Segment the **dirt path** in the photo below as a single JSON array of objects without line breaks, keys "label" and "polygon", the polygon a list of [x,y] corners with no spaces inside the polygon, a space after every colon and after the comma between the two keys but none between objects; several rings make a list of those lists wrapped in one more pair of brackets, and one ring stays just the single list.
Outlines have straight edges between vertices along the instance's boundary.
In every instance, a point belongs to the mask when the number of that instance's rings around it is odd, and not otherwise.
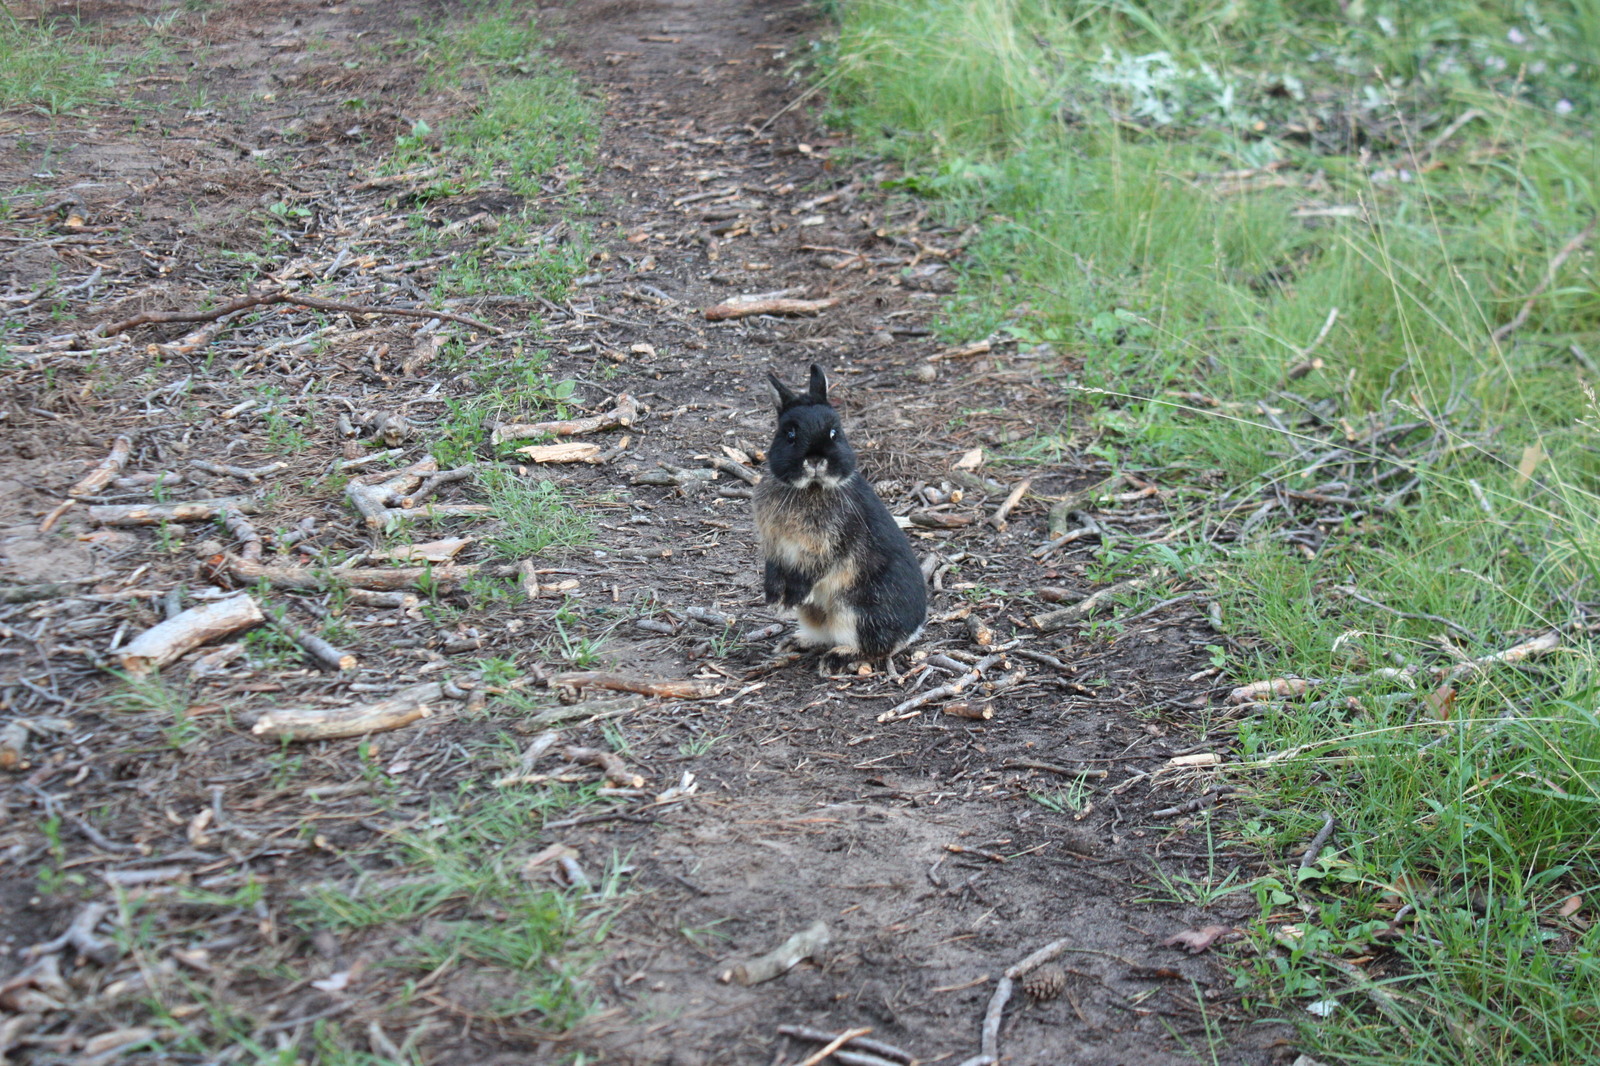
[{"label": "dirt path", "polygon": [[[874,165],[849,162],[798,105],[785,69],[815,30],[805,5],[616,2],[547,13],[567,56],[607,101],[599,165],[584,189],[602,257],[566,304],[543,303],[554,375],[579,382],[573,402],[586,412],[627,390],[648,406],[628,450],[607,465],[553,475],[583,499],[607,497],[593,550],[550,565],[580,584],[559,617],[544,599],[514,609],[462,607],[447,623],[416,610],[373,616],[350,630],[350,649],[367,665],[355,688],[309,669],[238,669],[197,684],[186,720],[199,734],[173,738],[170,706],[115,710],[84,701],[104,686],[92,652],[150,623],[156,598],[199,575],[192,546],[158,544],[162,531],[98,528],[69,510],[62,535],[37,533],[40,519],[119,431],[139,434],[133,470],[155,470],[175,456],[251,467],[275,456],[232,447],[219,411],[330,379],[356,410],[421,410],[476,387],[471,375],[429,367],[401,375],[371,355],[379,344],[407,354],[426,341],[409,319],[318,327],[317,346],[268,349],[234,375],[180,350],[151,368],[142,345],[173,340],[188,326],[95,353],[80,331],[138,310],[189,305],[237,287],[244,216],[258,202],[310,204],[318,210],[283,255],[299,258],[310,278],[334,278],[347,245],[372,256],[374,287],[364,293],[396,300],[425,258],[356,219],[425,211],[439,227],[506,205],[488,194],[397,206],[392,190],[350,180],[372,173],[374,144],[421,117],[399,102],[366,115],[370,142],[344,134],[340,98],[405,100],[419,73],[398,60],[380,76],[347,68],[362,42],[394,40],[412,8],[331,7],[294,0],[237,9],[204,25],[206,46],[188,76],[220,101],[192,110],[158,144],[128,124],[58,129],[54,178],[63,188],[98,176],[144,188],[132,198],[109,181],[79,189],[92,232],[21,250],[68,261],[75,281],[102,263],[100,290],[78,295],[62,309],[76,342],[31,323],[8,383],[9,456],[4,577],[12,583],[79,578],[91,593],[4,608],[7,639],[39,656],[5,678],[8,713],[39,721],[3,808],[15,822],[0,838],[7,947],[56,932],[109,886],[161,885],[170,880],[230,892],[246,882],[265,886],[244,925],[176,930],[139,961],[149,981],[160,972],[202,973],[235,1010],[256,1020],[241,1031],[307,1038],[317,1018],[416,1020],[390,1001],[399,986],[375,979],[350,993],[308,986],[354,958],[372,960],[394,951],[379,935],[297,929],[287,916],[303,885],[346,875],[351,858],[428,817],[431,799],[484,788],[504,767],[475,765],[481,742],[515,724],[515,715],[450,715],[359,745],[354,739],[310,747],[300,762],[273,761],[243,726],[256,711],[295,700],[353,700],[499,654],[533,667],[543,660],[557,623],[600,641],[600,658],[628,671],[726,683],[726,695],[707,702],[654,703],[619,721],[581,725],[572,739],[603,746],[618,743],[652,793],[694,775],[691,800],[547,830],[532,845],[562,842],[592,869],[620,863],[630,890],[591,974],[604,1007],[566,1042],[515,1025],[476,1024],[467,988],[442,986],[420,1046],[436,1062],[544,1062],[580,1046],[607,1063],[797,1062],[810,1049],[783,1050],[778,1024],[868,1028],[926,1061],[960,1062],[977,1051],[979,1022],[1001,972],[1042,945],[1065,938],[1061,995],[1037,1003],[1018,992],[1007,1015],[1001,1046],[1009,1063],[1269,1062],[1281,1030],[1250,1027],[1213,957],[1161,945],[1173,932],[1232,923],[1255,907],[1248,892],[1200,909],[1184,880],[1221,881],[1239,860],[1224,845],[1212,850],[1203,821],[1154,814],[1210,787],[1173,758],[1216,749],[1193,731],[1211,700],[1204,646],[1218,639],[1184,603],[1124,618],[1115,628],[1036,633],[1039,586],[1092,589],[1091,540],[1038,561],[1050,499],[1102,480],[1105,464],[1089,460],[984,468],[963,483],[951,465],[975,447],[991,452],[1070,419],[1061,393],[1042,381],[1028,353],[1000,345],[991,354],[932,363],[942,344],[929,333],[964,233],[939,230],[912,204],[883,199]],[[815,360],[830,371],[857,447],[895,512],[928,511],[920,487],[964,489],[942,512],[976,520],[952,530],[917,529],[918,552],[938,554],[927,651],[978,654],[965,615],[993,628],[996,642],[1027,638],[1001,672],[1026,671],[986,721],[923,713],[878,721],[923,680],[819,680],[804,664],[739,684],[771,645],[734,639],[771,621],[757,607],[750,514],[737,480],[635,486],[658,462],[689,468],[763,447],[771,426],[762,379],[766,369],[795,380]],[[368,544],[336,492],[313,482],[343,452],[331,414],[306,424],[259,525],[289,530],[306,516],[341,546]],[[69,1021],[36,1001],[27,1011],[47,1021],[18,1062],[55,1062],[89,1035],[149,1020],[107,987],[132,971],[79,966],[78,987],[48,994],[82,998]],[[750,958],[820,919],[833,942],[821,961],[749,989],[717,980],[733,961]],[[735,295],[781,291],[840,303],[817,317],[707,323],[700,310]],[[472,356],[495,361],[517,342],[515,308],[467,299],[451,309],[513,331],[509,339],[475,338]],[[292,170],[266,174],[229,145],[276,151],[253,131],[296,123]],[[1107,520],[1159,538],[1159,501],[1139,497],[1105,506]],[[209,422],[173,416],[162,390],[204,382]],[[982,521],[1024,475],[1033,483],[1002,532]],[[230,103],[270,87],[281,107],[268,117]],[[730,631],[691,621],[688,608],[709,608],[741,619]],[[40,891],[40,865],[87,874]],[[11,179],[33,165],[11,130]],[[80,388],[45,382],[42,368],[68,366]],[[380,796],[362,792],[374,765],[388,775]],[[0,963],[0,984],[22,970],[15,949]],[[196,484],[185,496],[252,487]]]}]

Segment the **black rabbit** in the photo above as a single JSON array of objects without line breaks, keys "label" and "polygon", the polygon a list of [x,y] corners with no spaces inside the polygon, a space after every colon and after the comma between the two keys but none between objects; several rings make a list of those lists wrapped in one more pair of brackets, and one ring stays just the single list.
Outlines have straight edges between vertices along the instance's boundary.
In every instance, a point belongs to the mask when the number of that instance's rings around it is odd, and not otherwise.
[{"label": "black rabbit", "polygon": [[882,660],[904,648],[919,636],[927,618],[925,581],[908,539],[857,468],[856,459],[827,396],[827,379],[820,366],[811,365],[808,390],[798,394],[769,372],[778,417],[777,430],[767,456],[768,475],[754,489],[754,516],[765,560],[764,601],[797,611],[796,643],[828,649],[820,666],[825,674],[853,660]]}]

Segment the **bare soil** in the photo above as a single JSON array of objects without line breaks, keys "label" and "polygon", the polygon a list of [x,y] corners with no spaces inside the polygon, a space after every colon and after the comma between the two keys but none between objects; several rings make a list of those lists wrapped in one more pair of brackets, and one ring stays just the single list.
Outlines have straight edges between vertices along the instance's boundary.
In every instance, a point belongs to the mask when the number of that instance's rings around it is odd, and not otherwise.
[{"label": "bare soil", "polygon": [[[1206,794],[1212,783],[1173,759],[1222,749],[1198,730],[1223,715],[1204,646],[1219,640],[1191,601],[1045,635],[1030,626],[1041,586],[1091,593],[1092,538],[1036,561],[1050,501],[1107,476],[1098,459],[953,474],[958,459],[1071,421],[1069,402],[1015,346],[929,363],[947,344],[931,327],[968,233],[938,228],[917,205],[879,191],[889,172],[818,127],[790,66],[822,30],[807,4],[622,0],[539,13],[606,108],[602,147],[577,209],[599,236],[590,271],[566,300],[463,298],[448,309],[503,328],[465,341],[484,366],[519,345],[548,347],[552,375],[578,381],[577,413],[604,412],[625,391],[649,408],[610,463],[535,469],[587,502],[598,536],[584,551],[536,560],[545,581],[577,580],[569,597],[487,607],[447,588],[439,611],[363,608],[320,595],[264,594],[304,627],[342,616],[361,669],[345,675],[242,657],[197,671],[194,655],[167,670],[194,727],[177,733],[171,709],[109,701],[108,649],[156,623],[171,589],[196,597],[227,583],[213,560],[240,547],[215,525],[112,528],[88,520],[92,504],[153,502],[151,485],[115,484],[39,526],[121,433],[135,441],[122,475],[178,472],[158,489],[175,500],[268,492],[254,521],[276,561],[283,534],[314,518],[307,546],[333,553],[394,546],[364,526],[326,476],[335,461],[385,447],[346,439],[335,416],[405,411],[404,462],[427,455],[430,428],[478,386],[458,367],[400,368],[433,322],[275,307],[184,349],[192,324],[138,327],[117,339],[88,331],[143,311],[211,307],[264,275],[365,305],[428,308],[440,253],[415,254],[397,221],[423,211],[435,226],[518,208],[517,197],[491,192],[417,202],[404,183],[371,183],[396,134],[464,112],[472,93],[426,96],[407,38],[417,22],[465,18],[458,5],[261,0],[174,16],[184,45],[127,86],[128,104],[77,115],[0,114],[0,189],[46,189],[0,223],[0,296],[13,354],[0,369],[0,584],[70,586],[30,602],[0,603],[0,722],[24,720],[29,743],[0,781],[0,990],[90,902],[112,904],[102,935],[148,914],[142,949],[97,961],[58,951],[64,982],[0,1002],[0,1053],[19,1063],[87,1062],[94,1038],[151,1024],[150,985],[192,982],[241,1018],[260,1043],[304,1046],[321,1018],[354,1034],[424,1030],[417,1048],[428,1062],[548,1062],[582,1051],[612,1063],[794,1063],[814,1049],[777,1036],[776,1026],[863,1027],[929,1062],[966,1060],[1000,973],[1040,946],[1065,938],[1060,996],[1012,998],[1000,1041],[1006,1063],[1276,1062],[1293,1056],[1286,1030],[1242,1011],[1223,962],[1162,944],[1180,930],[1242,921],[1256,906],[1248,891],[1202,907],[1176,901],[1161,880],[1220,880],[1252,857],[1211,844],[1203,815],[1157,813]],[[304,928],[288,912],[308,884],[347,880],[441,798],[486,789],[507,769],[484,745],[519,722],[505,705],[455,704],[395,733],[309,744],[292,764],[248,730],[271,707],[347,705],[424,680],[471,676],[475,660],[498,656],[553,673],[557,610],[616,672],[725,684],[711,701],[650,701],[620,720],[627,765],[647,787],[602,817],[545,830],[528,845],[570,844],[590,872],[625,863],[623,907],[589,975],[601,1008],[567,1035],[485,1018],[471,971],[446,976],[419,998],[400,999],[401,978],[373,964],[340,990],[309,983],[396,950],[373,936]],[[948,677],[902,661],[902,677],[819,678],[805,661],[751,678],[773,643],[735,639],[764,626],[752,523],[736,477],[664,487],[632,484],[640,473],[763,448],[772,421],[762,380],[769,369],[797,382],[811,361],[827,366],[855,447],[895,513],[926,511],[922,485],[962,488],[959,529],[913,529],[915,548],[938,556],[927,652],[979,654],[966,615],[1049,660],[1012,657],[988,679],[1026,670],[985,721],[922,713],[880,722],[886,709]],[[829,950],[773,981],[746,988],[717,978],[821,918],[832,932]],[[708,322],[701,310],[735,295],[781,291],[840,303],[817,316]],[[168,4],[81,4],[84,22],[134,42]],[[1167,526],[1159,495],[1104,505],[1100,519],[1156,540]],[[232,913],[170,905],[179,887],[229,892],[259,883],[261,903]],[[193,460],[244,467],[289,463],[260,484],[194,471]],[[984,521],[1024,476],[1034,480],[1002,531]],[[271,261],[258,262],[271,203],[308,209],[279,219]],[[125,1062],[208,1061],[175,1048],[127,1053]],[[651,799],[692,773],[697,792],[670,806]],[[731,634],[689,618],[703,607],[739,618]],[[488,522],[443,518],[436,535],[482,533]],[[570,739],[605,748],[601,722],[578,722]],[[447,504],[482,500],[470,479],[440,493]],[[480,539],[461,560],[492,559]]]}]

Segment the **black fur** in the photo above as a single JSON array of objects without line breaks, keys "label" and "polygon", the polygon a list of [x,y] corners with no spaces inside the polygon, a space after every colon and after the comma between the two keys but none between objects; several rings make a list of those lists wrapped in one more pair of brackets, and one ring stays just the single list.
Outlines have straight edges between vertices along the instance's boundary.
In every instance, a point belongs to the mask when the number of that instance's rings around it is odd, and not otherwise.
[{"label": "black fur", "polygon": [[765,558],[764,601],[797,610],[801,641],[832,646],[834,652],[876,660],[899,650],[916,637],[926,619],[926,585],[908,540],[857,468],[856,459],[827,396],[827,380],[820,367],[812,365],[807,391],[798,393],[770,374],[779,424],[766,461],[771,475],[756,486],[755,513]]}]

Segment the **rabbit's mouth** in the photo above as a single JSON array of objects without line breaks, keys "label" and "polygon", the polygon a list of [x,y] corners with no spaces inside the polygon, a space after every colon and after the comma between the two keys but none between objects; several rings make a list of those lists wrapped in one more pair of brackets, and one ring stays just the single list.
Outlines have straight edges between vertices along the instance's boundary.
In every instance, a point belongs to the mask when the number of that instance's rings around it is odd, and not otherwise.
[{"label": "rabbit's mouth", "polygon": [[804,489],[816,485],[830,489],[835,489],[841,486],[846,479],[837,475],[832,469],[828,460],[820,458],[807,458],[802,461],[800,475],[794,482],[796,488]]}]

